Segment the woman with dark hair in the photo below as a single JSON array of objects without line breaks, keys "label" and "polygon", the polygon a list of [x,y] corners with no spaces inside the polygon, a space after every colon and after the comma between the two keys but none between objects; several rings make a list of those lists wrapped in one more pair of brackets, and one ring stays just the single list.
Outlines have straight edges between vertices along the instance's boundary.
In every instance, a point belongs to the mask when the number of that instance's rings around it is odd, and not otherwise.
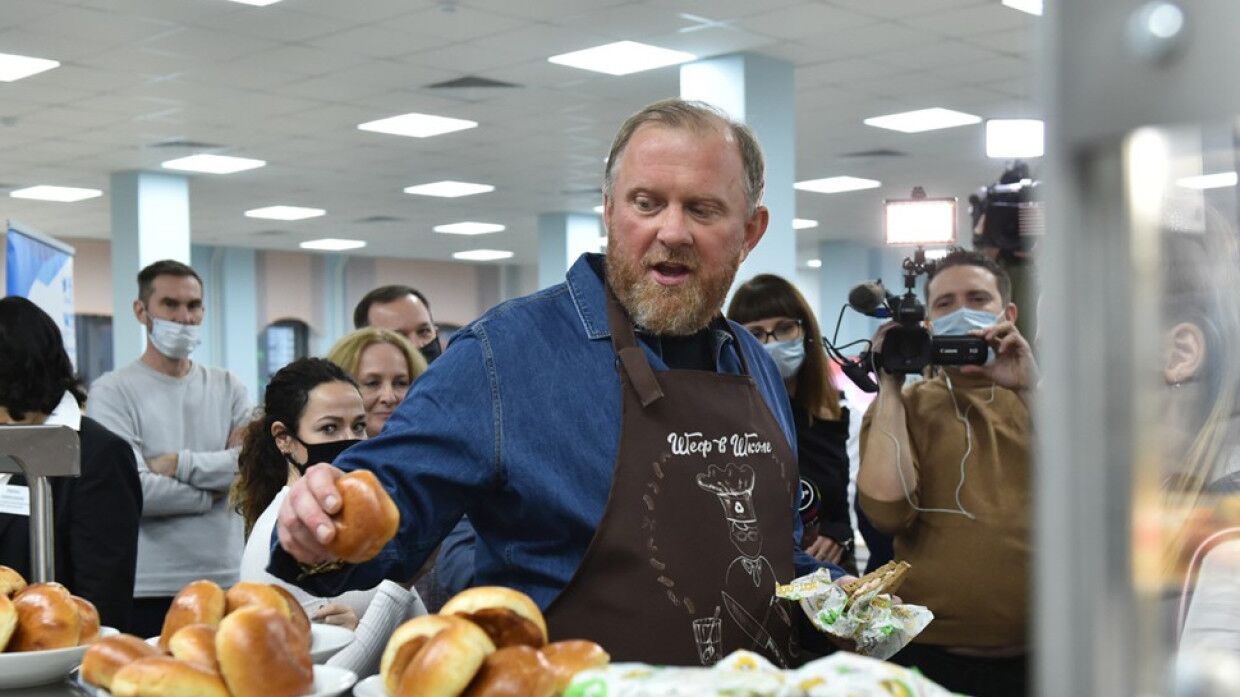
[{"label": "woman with dark hair", "polygon": [[797,434],[798,458],[802,482],[802,519],[805,532],[801,545],[816,559],[836,564],[853,574],[857,573],[853,549],[853,534],[848,505],[849,466],[847,449],[849,411],[840,404],[839,392],[832,383],[817,321],[801,293],[788,281],[776,275],[763,274],[755,277],[737,289],[728,308],[727,317],[744,326],[758,339],[779,368],[790,398]]},{"label": "woman with dark hair", "polygon": [[[78,432],[80,441],[80,477],[51,478],[54,522],[55,579],[97,607],[103,625],[129,631],[133,596],[142,495],[133,449],[123,440],[80,412],[86,397],[74,375],[73,367],[64,349],[60,330],[45,312],[24,297],[0,298],[0,426],[46,424],[67,426]],[[29,511],[0,512],[0,562],[30,579]],[[24,477],[0,474],[0,491],[26,488]]]}]

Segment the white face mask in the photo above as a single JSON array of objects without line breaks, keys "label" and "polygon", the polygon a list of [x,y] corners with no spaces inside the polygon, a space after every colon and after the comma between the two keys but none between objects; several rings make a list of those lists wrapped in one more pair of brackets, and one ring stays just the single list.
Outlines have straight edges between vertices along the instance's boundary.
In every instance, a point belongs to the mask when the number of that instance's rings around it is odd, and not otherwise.
[{"label": "white face mask", "polygon": [[152,325],[148,330],[148,336],[151,343],[159,353],[173,360],[181,360],[187,358],[201,342],[200,331],[200,325],[190,325],[151,317]]},{"label": "white face mask", "polygon": [[783,379],[788,380],[797,374],[805,358],[805,347],[803,338],[799,338],[788,341],[763,344],[763,347],[776,364]]}]

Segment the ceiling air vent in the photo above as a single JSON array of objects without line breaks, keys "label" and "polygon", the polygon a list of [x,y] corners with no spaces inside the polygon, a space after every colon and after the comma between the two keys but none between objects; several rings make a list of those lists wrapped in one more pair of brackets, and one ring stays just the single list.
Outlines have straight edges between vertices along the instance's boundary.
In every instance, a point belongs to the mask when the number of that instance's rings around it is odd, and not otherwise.
[{"label": "ceiling air vent", "polygon": [[428,85],[426,86],[430,89],[465,89],[488,88],[504,88],[521,87],[516,84],[483,77],[471,75]]},{"label": "ceiling air vent", "polygon": [[387,215],[373,215],[355,220],[355,223],[363,224],[382,223],[391,223],[402,222],[403,218]]},{"label": "ceiling air vent", "polygon": [[147,147],[154,148],[171,148],[201,150],[219,149],[223,147],[221,145],[183,139],[168,139],[151,144]]},{"label": "ceiling air vent", "polygon": [[883,149],[877,149],[857,151],[846,153],[839,155],[840,158],[885,158],[906,157],[908,154],[904,152],[885,148]]}]

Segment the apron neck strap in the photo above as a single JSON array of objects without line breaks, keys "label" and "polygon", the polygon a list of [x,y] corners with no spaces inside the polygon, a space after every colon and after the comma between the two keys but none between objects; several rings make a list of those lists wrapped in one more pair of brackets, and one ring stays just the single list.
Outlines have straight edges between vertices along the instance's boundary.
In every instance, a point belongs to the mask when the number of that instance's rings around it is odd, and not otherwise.
[{"label": "apron neck strap", "polygon": [[642,407],[646,407],[663,397],[663,391],[642,349],[637,342],[630,317],[621,305],[610,287],[605,284],[609,325],[612,343],[624,371],[637,394]]}]

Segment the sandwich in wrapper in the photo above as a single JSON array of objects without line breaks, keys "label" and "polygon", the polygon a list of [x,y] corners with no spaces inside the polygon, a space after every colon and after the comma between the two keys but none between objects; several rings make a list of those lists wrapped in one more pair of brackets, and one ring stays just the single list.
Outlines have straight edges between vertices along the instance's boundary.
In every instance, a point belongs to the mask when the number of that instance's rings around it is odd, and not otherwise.
[{"label": "sandwich in wrapper", "polygon": [[857,654],[883,659],[890,658],[926,627],[933,618],[931,611],[922,606],[894,603],[892,596],[902,583],[911,567],[907,562],[890,562],[861,578],[839,583],[832,581],[826,571],[821,569],[777,588],[776,596],[798,602],[817,629],[834,636],[855,642]]}]

